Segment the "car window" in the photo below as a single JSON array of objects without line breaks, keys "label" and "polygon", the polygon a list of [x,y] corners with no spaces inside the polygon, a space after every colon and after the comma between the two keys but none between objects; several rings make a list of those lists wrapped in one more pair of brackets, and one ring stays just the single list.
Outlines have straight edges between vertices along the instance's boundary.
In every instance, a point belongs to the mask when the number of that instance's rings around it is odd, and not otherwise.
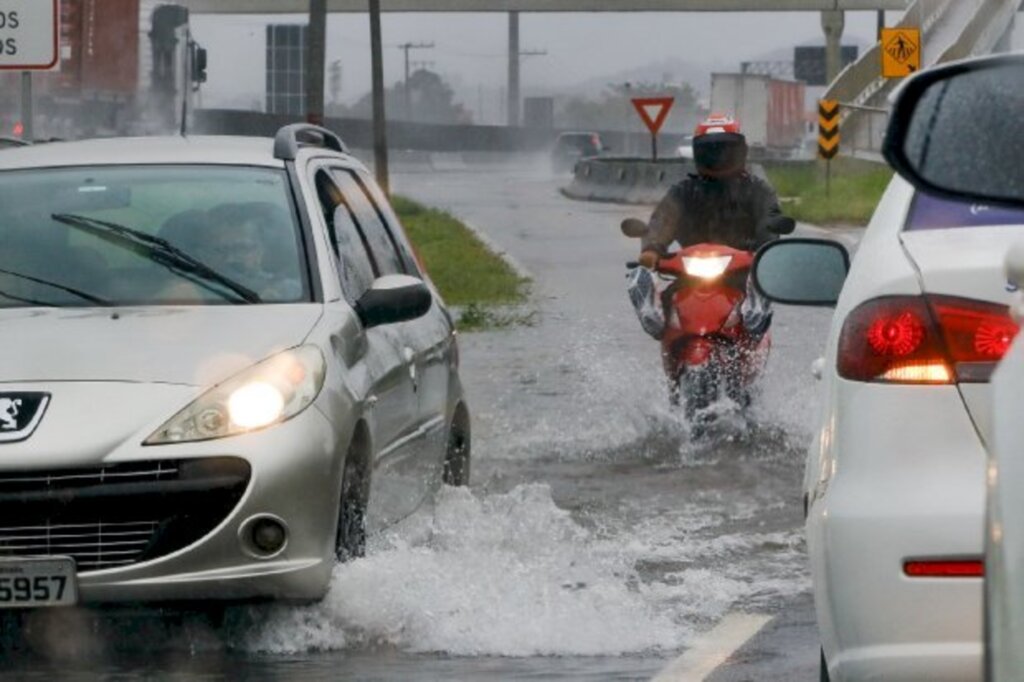
[{"label": "car window", "polygon": [[941,198],[919,192],[915,197],[905,227],[906,231],[959,228],[1002,226],[1024,226],[1024,210],[975,204]]},{"label": "car window", "polygon": [[406,273],[406,269],[400,255],[396,240],[390,232],[369,197],[350,171],[336,168],[332,173],[332,178],[336,181],[362,232],[365,236],[377,268],[378,276]]},{"label": "car window", "polygon": [[367,242],[341,192],[330,178],[326,172],[320,171],[316,177],[317,192],[334,251],[337,258],[342,289],[346,299],[351,303],[355,303],[371,287],[374,280],[374,268],[371,256],[369,255]]},{"label": "car window", "polygon": [[243,167],[155,166],[69,168],[0,172],[0,295],[0,307],[92,305],[100,301],[113,305],[207,305],[249,302],[282,303],[310,300],[310,287],[299,228],[286,175],[282,170]]},{"label": "car window", "polygon": [[369,194],[378,213],[385,223],[396,244],[404,263],[406,272],[418,277],[421,275],[420,267],[411,244],[399,219],[388,200],[375,181],[362,171],[358,171],[354,174],[361,187]]}]

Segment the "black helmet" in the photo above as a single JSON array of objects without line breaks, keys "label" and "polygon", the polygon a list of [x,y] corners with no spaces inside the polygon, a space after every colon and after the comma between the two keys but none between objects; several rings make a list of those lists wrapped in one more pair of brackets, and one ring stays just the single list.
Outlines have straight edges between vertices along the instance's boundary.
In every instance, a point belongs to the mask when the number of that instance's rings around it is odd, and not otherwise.
[{"label": "black helmet", "polygon": [[724,177],[738,174],[746,168],[748,149],[745,137],[741,132],[738,122],[726,115],[714,114],[696,126],[693,141],[693,154],[696,167],[700,174],[712,177]]}]

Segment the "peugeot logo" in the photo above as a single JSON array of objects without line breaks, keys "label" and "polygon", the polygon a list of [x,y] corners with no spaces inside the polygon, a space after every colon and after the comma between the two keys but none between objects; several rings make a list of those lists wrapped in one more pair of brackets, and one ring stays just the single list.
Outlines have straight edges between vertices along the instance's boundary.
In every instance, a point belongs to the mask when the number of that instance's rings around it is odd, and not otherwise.
[{"label": "peugeot logo", "polygon": [[0,443],[22,441],[31,436],[41,420],[51,397],[44,393],[0,393]]}]

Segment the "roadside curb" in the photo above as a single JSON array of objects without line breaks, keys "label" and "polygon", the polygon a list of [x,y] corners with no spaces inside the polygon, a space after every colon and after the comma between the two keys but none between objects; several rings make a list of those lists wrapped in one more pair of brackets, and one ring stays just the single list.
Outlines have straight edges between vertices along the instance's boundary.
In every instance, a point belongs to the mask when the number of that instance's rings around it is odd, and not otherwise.
[{"label": "roadside curb", "polygon": [[478,239],[491,251],[512,269],[520,278],[533,281],[535,279],[533,275],[526,267],[479,227],[471,223],[456,215],[459,220]]}]

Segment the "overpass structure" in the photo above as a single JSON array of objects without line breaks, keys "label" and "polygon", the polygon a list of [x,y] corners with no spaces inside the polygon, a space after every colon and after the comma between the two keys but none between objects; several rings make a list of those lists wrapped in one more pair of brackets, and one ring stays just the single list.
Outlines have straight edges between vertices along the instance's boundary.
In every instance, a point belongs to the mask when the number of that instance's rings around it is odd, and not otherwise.
[{"label": "overpass structure", "polygon": [[[904,10],[911,4],[911,0],[381,0],[381,12],[668,12],[835,11],[879,10]],[[309,9],[309,0],[185,0],[183,4],[196,14],[261,14],[306,13]],[[328,12],[367,13],[367,0],[327,0]]]},{"label": "overpass structure", "polygon": [[[922,33],[922,67],[928,67],[939,63],[990,53],[999,49],[1011,30],[1022,0],[915,0],[896,25],[921,27]],[[876,44],[834,79],[824,97],[844,104],[841,131],[843,150],[873,155],[880,151],[888,117],[887,98],[900,81],[881,78],[881,50],[885,47]]]}]

